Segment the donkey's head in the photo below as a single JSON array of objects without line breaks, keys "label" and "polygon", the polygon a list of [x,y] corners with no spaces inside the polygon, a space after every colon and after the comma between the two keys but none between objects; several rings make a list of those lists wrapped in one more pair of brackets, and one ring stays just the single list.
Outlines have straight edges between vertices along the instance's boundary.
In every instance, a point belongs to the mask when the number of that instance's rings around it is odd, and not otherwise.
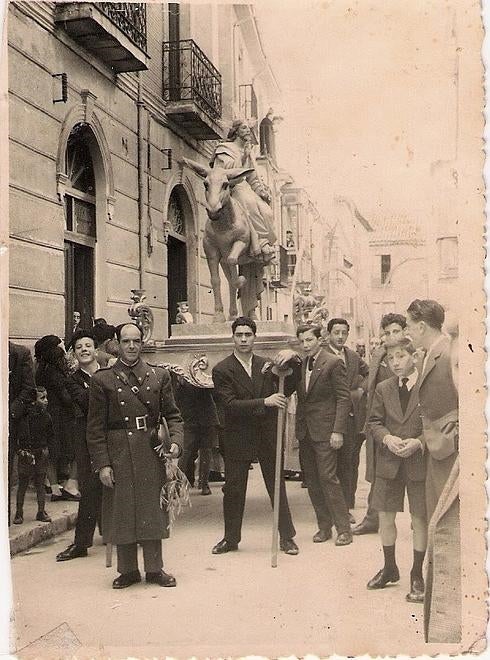
[{"label": "donkey's head", "polygon": [[255,170],[251,169],[243,168],[226,169],[219,167],[210,168],[190,159],[183,158],[184,163],[188,166],[196,173],[204,179],[204,184],[206,200],[206,206],[208,215],[211,220],[215,220],[219,219],[222,209],[226,207],[230,200],[231,190],[234,186],[243,181],[246,176]]}]

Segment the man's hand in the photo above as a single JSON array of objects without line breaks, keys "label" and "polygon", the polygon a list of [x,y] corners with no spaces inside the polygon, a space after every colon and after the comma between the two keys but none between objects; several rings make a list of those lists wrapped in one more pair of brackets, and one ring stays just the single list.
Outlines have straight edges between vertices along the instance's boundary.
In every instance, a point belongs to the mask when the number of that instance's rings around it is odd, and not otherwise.
[{"label": "man's hand", "polygon": [[403,443],[399,450],[398,449],[397,455],[403,458],[406,458],[414,454],[417,450],[422,449],[422,444],[420,440],[415,438],[408,438],[401,442]]},{"label": "man's hand", "polygon": [[403,446],[404,441],[403,441],[397,436],[392,435],[388,434],[383,439],[383,443],[393,454],[399,455],[399,451]]},{"label": "man's hand", "polygon": [[107,487],[112,488],[115,481],[114,478],[112,467],[108,466],[104,466],[106,467],[101,468],[99,472],[99,478],[103,485]]},{"label": "man's hand", "polygon": [[283,394],[279,393],[275,393],[264,399],[264,405],[267,407],[275,407],[281,409],[285,409],[287,405],[287,397]]},{"label": "man's hand", "polygon": [[165,453],[164,456],[171,459],[175,458],[179,458],[181,451],[179,445],[175,443],[171,443],[168,453]]},{"label": "man's hand", "polygon": [[340,449],[343,445],[343,434],[341,433],[334,432],[331,434],[330,441],[330,446],[334,449]]},{"label": "man's hand", "polygon": [[277,366],[282,367],[286,366],[289,361],[297,357],[297,353],[290,349],[284,349],[279,351],[275,357],[273,361]]}]

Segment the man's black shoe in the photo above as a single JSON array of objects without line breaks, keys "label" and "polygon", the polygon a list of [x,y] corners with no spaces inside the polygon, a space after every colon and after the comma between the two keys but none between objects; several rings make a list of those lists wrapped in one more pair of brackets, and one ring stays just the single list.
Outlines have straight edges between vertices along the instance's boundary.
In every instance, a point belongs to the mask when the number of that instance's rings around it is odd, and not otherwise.
[{"label": "man's black shoe", "polygon": [[295,555],[299,554],[299,549],[297,545],[293,539],[280,539],[280,549],[287,554],[291,555]]},{"label": "man's black shoe", "polygon": [[369,581],[367,585],[367,589],[371,590],[376,589],[381,589],[385,587],[389,582],[393,583],[398,582],[400,578],[399,571],[397,567],[393,569],[388,571],[383,568]]},{"label": "man's black shoe", "polygon": [[422,577],[412,577],[411,580],[410,592],[406,595],[406,599],[408,602],[419,603],[424,603],[424,593],[425,587],[424,582]]},{"label": "man's black shoe", "polygon": [[72,543],[70,546],[56,556],[56,561],[58,562],[71,560],[77,558],[83,557],[87,557],[88,553],[86,548],[79,547]]},{"label": "man's black shoe", "polygon": [[146,582],[158,585],[164,587],[176,587],[176,580],[174,576],[167,574],[162,570],[156,573],[146,573]]},{"label": "man's black shoe", "polygon": [[358,525],[353,528],[352,533],[355,535],[361,535],[374,533],[378,533],[378,522],[371,522],[365,518]]},{"label": "man's black shoe", "polygon": [[211,489],[210,489],[209,485],[205,484],[207,485],[202,486],[201,491],[201,495],[211,495],[212,493]]},{"label": "man's black shoe", "polygon": [[39,511],[36,515],[36,521],[44,522],[47,523],[52,522],[52,518],[48,515],[46,511]]},{"label": "man's black shoe", "polygon": [[238,544],[233,544],[229,542],[225,539],[223,539],[212,548],[212,554],[221,554],[229,552],[238,550]]},{"label": "man's black shoe", "polygon": [[209,482],[220,482],[224,481],[224,477],[220,472],[216,471],[210,471],[208,479]]},{"label": "man's black shoe", "polygon": [[123,574],[122,574],[115,578],[111,586],[115,589],[120,589],[128,587],[136,583],[141,582],[141,577],[140,572],[138,570]]},{"label": "man's black shoe", "polygon": [[314,534],[313,538],[313,542],[316,543],[322,543],[332,538],[332,531],[330,530],[320,529]]}]

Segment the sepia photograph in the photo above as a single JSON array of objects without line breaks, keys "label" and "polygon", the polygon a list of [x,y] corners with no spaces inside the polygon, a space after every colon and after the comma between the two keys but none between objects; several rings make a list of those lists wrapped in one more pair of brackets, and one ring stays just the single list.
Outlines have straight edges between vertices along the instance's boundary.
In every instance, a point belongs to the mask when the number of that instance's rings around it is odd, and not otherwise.
[{"label": "sepia photograph", "polygon": [[484,653],[487,645],[485,344],[484,19],[475,0],[191,0],[180,2],[79,2],[12,0],[3,3],[1,70],[0,252],[2,469],[0,476],[0,653],[18,658],[197,658],[462,655]]}]

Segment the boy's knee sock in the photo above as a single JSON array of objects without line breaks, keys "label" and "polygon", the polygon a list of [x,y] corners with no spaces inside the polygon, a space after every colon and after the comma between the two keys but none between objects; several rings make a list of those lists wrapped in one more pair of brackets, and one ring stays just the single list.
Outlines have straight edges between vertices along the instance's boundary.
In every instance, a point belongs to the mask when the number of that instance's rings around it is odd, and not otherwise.
[{"label": "boy's knee sock", "polygon": [[387,546],[383,546],[383,550],[385,566],[384,567],[385,570],[392,570],[396,568],[395,551],[395,545]]},{"label": "boy's knee sock", "polygon": [[422,568],[425,555],[425,551],[421,551],[413,550],[413,565],[411,571],[411,578],[417,577],[418,578],[422,578]]}]

